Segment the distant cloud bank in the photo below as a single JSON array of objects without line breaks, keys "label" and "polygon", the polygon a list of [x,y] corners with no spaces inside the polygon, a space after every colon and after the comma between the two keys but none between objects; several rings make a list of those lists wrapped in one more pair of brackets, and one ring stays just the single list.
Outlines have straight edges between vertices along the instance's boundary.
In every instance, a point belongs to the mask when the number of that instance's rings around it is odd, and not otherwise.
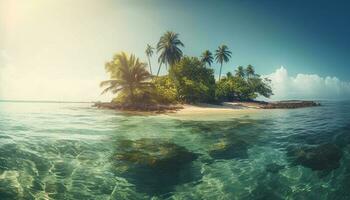
[{"label": "distant cloud bank", "polygon": [[294,77],[288,75],[287,69],[282,66],[273,73],[265,76],[272,80],[272,87],[275,95],[273,95],[271,99],[275,100],[292,99],[350,99],[350,82],[345,82],[340,80],[336,77],[321,77],[316,74],[298,74]]}]

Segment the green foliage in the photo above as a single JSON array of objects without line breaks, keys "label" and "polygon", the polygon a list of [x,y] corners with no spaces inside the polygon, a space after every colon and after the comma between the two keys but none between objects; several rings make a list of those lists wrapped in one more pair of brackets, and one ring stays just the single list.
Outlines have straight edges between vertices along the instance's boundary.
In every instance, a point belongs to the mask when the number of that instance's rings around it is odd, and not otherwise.
[{"label": "green foliage", "polygon": [[163,76],[159,77],[154,77],[153,81],[152,82],[154,86],[154,98],[155,98],[157,102],[164,104],[176,103],[177,101],[177,90],[175,84],[169,76]]},{"label": "green foliage", "polygon": [[213,102],[215,95],[215,82],[213,70],[206,67],[205,68],[205,64],[195,57],[189,57],[185,56],[178,62],[170,68],[169,72],[169,76],[173,81],[178,94],[178,100],[189,103],[206,102]]},{"label": "green foliage", "polygon": [[225,45],[221,45],[221,47],[220,45],[216,51],[215,56],[216,61],[219,63],[220,63],[220,69],[219,76],[219,80],[221,79],[221,75],[222,67],[223,63],[227,63],[229,60],[231,56],[232,52],[230,51],[229,50],[227,46]]},{"label": "green foliage", "polygon": [[147,44],[145,52],[148,57],[151,57],[153,55],[154,51],[154,49],[151,45]]},{"label": "green foliage", "polygon": [[214,60],[212,53],[208,50],[207,50],[203,52],[201,56],[201,61],[204,63],[208,64],[210,67],[213,62],[213,58]]},{"label": "green foliage", "polygon": [[256,75],[255,72],[254,67],[251,65],[249,65],[246,67],[245,74],[247,77],[255,76]]},{"label": "green foliage", "polygon": [[238,67],[235,71],[235,76],[237,76],[243,78],[245,77],[245,71],[243,66],[238,66]]},{"label": "green foliage", "polygon": [[150,77],[149,73],[146,69],[146,64],[141,62],[132,53],[129,57],[126,53],[122,52],[115,55],[111,61],[106,63],[105,67],[106,71],[110,76],[110,80],[108,80],[101,82],[100,86],[105,88],[102,93],[111,92],[119,95],[113,100],[120,103],[127,104],[125,103],[132,104],[142,102],[150,100],[151,90],[151,85],[149,81]]},{"label": "green foliage", "polygon": [[[222,79],[217,83],[216,92],[216,96],[219,101],[226,101],[241,100],[239,101],[248,100],[252,100],[256,98],[260,95],[268,98],[273,95],[270,84],[270,80],[265,78],[265,79],[261,78],[257,73],[256,75],[252,66],[248,67],[250,68],[244,69],[243,67],[239,67],[236,71],[236,75],[234,76],[229,72],[226,77]],[[250,69],[250,73],[245,74],[244,71],[248,72]]]},{"label": "green foliage", "polygon": [[167,31],[160,39],[158,43],[157,44],[157,52],[160,54],[158,59],[159,65],[160,63],[157,74],[158,77],[161,67],[162,63],[163,64],[172,66],[173,65],[178,61],[180,60],[183,54],[180,48],[180,47],[184,47],[184,45],[179,39],[179,35],[180,34],[169,31]]},{"label": "green foliage", "polygon": [[232,77],[227,77],[223,78],[217,83],[216,92],[216,96],[219,101],[223,101],[244,100],[252,99],[256,98],[256,97],[247,83],[242,77],[234,76],[230,76]]},{"label": "green foliage", "polygon": [[227,78],[229,78],[233,77],[232,73],[230,72],[229,71],[226,75]]},{"label": "green foliage", "polygon": [[[150,59],[154,52],[154,48],[148,44],[145,51],[148,60],[149,68],[149,72],[146,70],[147,64],[139,61],[140,60],[133,55],[128,56],[123,52],[116,54],[110,62],[106,63],[105,68],[107,72],[110,76],[110,80],[102,81],[100,86],[105,88],[102,93],[111,92],[118,95],[112,100],[117,103],[130,105],[137,104],[168,104],[180,102],[189,103],[198,103],[202,102],[209,103],[221,101],[244,100],[252,100],[256,98],[260,95],[268,98],[273,94],[270,85],[270,80],[261,78],[255,71],[253,66],[249,65],[245,68],[240,66],[235,70],[235,74],[227,73],[227,76],[221,79],[221,72],[223,63],[227,63],[231,57],[231,52],[226,45],[219,46],[214,55],[208,50],[203,52],[200,59],[196,57],[184,57],[181,48],[185,45],[180,41],[178,33],[168,31],[161,36],[157,45],[157,49],[159,66],[157,76],[151,76],[152,70]],[[206,65],[210,66],[215,58],[216,62],[220,64],[219,81],[215,83],[214,73],[213,69],[207,68]],[[158,77],[162,64],[170,65],[169,75]]]},{"label": "green foliage", "polygon": [[154,91],[152,87],[148,87],[150,88],[136,89],[134,91],[134,95],[133,100],[131,100],[129,94],[123,91],[119,92],[118,94],[112,101],[119,104],[126,105],[131,105],[136,104],[134,105],[141,104],[156,104],[158,103],[156,99],[154,97]]},{"label": "green foliage", "polygon": [[256,77],[251,77],[247,80],[249,85],[256,94],[263,96],[267,98],[268,98],[273,95],[272,89],[270,85],[271,84],[271,80],[267,78],[260,78],[260,76],[254,76]]},{"label": "green foliage", "polygon": [[152,69],[150,60],[150,56],[151,58],[154,52],[153,50],[155,49],[151,46],[152,45],[147,44],[145,52],[148,59],[149,69],[150,74],[152,75]]}]

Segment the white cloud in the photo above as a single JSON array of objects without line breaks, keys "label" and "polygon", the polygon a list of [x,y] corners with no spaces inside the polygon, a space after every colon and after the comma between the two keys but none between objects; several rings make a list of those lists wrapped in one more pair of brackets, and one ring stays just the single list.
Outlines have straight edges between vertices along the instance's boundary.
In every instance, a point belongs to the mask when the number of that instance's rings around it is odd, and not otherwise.
[{"label": "white cloud", "polygon": [[273,95],[271,99],[275,100],[288,99],[350,99],[350,82],[345,82],[340,80],[336,77],[321,77],[316,74],[298,74],[294,77],[288,75],[287,69],[282,66],[273,73],[265,76],[271,79],[272,87],[275,95]]}]

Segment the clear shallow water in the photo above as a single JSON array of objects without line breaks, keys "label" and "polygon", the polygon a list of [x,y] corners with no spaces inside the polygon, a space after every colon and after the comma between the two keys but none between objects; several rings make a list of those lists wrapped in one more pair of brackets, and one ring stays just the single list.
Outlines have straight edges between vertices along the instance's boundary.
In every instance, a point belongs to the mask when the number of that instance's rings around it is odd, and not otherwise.
[{"label": "clear shallow water", "polygon": [[[324,102],[322,107],[288,110],[273,110],[220,121],[206,120],[197,121],[175,119],[165,116],[131,116],[110,111],[91,108],[89,104],[0,102],[0,199],[151,199],[235,199],[350,199],[350,106],[350,102]],[[335,144],[342,152],[338,167],[330,170],[314,170],[297,163],[289,155],[290,149],[316,147],[325,143]],[[176,162],[169,161],[171,165],[166,164],[159,168],[135,167],[131,162],[123,162],[119,159],[126,155],[134,155],[135,149],[130,148],[125,141],[130,142],[143,151],[139,155],[156,147],[155,154],[169,151],[168,146],[197,156],[179,167],[175,166],[182,158],[177,158]],[[233,144],[233,149],[221,153],[210,151],[226,144]],[[139,158],[128,156],[128,161]]]}]

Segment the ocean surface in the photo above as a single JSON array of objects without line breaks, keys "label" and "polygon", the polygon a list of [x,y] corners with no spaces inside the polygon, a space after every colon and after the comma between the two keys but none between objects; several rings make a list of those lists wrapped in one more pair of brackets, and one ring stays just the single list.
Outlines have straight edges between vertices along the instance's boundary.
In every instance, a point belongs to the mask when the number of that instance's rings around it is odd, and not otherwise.
[{"label": "ocean surface", "polygon": [[139,116],[92,108],[90,104],[66,103],[0,102],[0,200],[33,199],[117,199],[202,199],[206,200],[221,199],[264,199],[271,200],[278,199],[317,200],[328,199],[335,200],[350,199],[350,101],[324,101],[320,107],[286,110],[269,110],[237,117],[215,120],[212,116],[207,119],[181,119],[163,115],[149,116]]}]

